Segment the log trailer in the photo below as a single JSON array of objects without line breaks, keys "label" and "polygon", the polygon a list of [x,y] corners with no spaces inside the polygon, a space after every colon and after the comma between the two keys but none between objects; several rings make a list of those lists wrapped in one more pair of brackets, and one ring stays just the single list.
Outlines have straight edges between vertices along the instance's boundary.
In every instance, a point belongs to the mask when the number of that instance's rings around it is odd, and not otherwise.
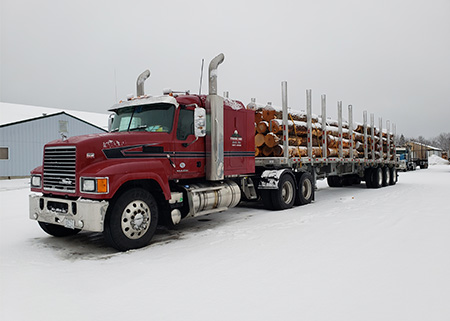
[{"label": "log trailer", "polygon": [[[120,102],[112,107],[113,116],[108,133],[73,137],[52,141],[44,146],[43,164],[31,172],[31,193],[29,197],[29,218],[37,221],[43,230],[52,236],[70,236],[82,231],[102,232],[109,246],[121,251],[143,247],[149,244],[159,224],[173,227],[183,219],[224,211],[237,205],[241,200],[262,201],[267,209],[280,210],[310,203],[314,198],[316,180],[326,178],[330,186],[337,187],[365,181],[368,187],[375,188],[395,184],[397,180],[395,153],[389,148],[384,152],[382,143],[377,148],[376,141],[386,141],[392,147],[393,140],[389,134],[383,139],[383,131],[376,132],[372,114],[370,127],[365,112],[363,128],[364,150],[363,158],[355,157],[352,112],[349,105],[349,154],[343,154],[343,137],[342,104],[339,104],[339,150],[337,156],[328,156],[327,139],[323,139],[319,157],[312,145],[314,126],[317,132],[318,124],[313,122],[311,103],[311,91],[307,91],[307,106],[306,119],[307,137],[306,156],[289,154],[288,135],[287,82],[282,82],[283,127],[282,138],[283,154],[279,156],[255,157],[255,110],[247,108],[239,101],[221,97],[217,93],[217,69],[225,58],[222,53],[211,61],[209,67],[209,95],[199,95],[166,91],[163,96],[153,97],[145,94],[142,86],[151,73],[147,70],[137,79],[137,96]],[[327,137],[327,126],[324,120],[319,131],[321,138]],[[326,97],[322,95],[322,119],[326,120]]]}]

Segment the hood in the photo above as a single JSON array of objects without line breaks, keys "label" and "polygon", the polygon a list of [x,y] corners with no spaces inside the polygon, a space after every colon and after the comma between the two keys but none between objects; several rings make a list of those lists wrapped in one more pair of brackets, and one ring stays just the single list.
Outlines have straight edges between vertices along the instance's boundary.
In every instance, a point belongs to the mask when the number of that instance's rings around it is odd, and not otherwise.
[{"label": "hood", "polygon": [[117,132],[113,133],[92,134],[67,138],[66,140],[56,140],[47,144],[46,147],[51,147],[76,146],[77,162],[81,168],[106,159],[113,159],[122,158],[126,156],[134,155],[138,156],[149,151],[156,152],[154,151],[163,152],[169,148],[169,143],[172,137],[170,133],[129,132]]}]

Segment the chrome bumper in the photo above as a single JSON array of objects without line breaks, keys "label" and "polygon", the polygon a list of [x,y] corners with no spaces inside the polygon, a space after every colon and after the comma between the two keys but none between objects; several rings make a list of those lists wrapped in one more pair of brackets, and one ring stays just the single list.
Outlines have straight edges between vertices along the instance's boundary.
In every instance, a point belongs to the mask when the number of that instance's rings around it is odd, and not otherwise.
[{"label": "chrome bumper", "polygon": [[73,229],[80,229],[95,232],[102,232],[104,223],[105,214],[109,204],[107,201],[96,201],[83,199],[75,200],[68,200],[56,198],[45,197],[41,195],[31,194],[29,197],[29,215],[30,219],[38,221],[62,226]]}]

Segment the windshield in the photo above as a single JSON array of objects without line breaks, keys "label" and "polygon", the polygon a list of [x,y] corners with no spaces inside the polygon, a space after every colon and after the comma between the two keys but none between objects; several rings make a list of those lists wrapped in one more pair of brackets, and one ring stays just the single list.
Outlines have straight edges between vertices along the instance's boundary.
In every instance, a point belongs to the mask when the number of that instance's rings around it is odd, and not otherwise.
[{"label": "windshield", "polygon": [[124,108],[117,111],[111,127],[111,132],[137,131],[158,132],[163,132],[167,133],[171,132],[173,123],[175,106],[171,104],[150,104],[152,105],[135,106]]}]

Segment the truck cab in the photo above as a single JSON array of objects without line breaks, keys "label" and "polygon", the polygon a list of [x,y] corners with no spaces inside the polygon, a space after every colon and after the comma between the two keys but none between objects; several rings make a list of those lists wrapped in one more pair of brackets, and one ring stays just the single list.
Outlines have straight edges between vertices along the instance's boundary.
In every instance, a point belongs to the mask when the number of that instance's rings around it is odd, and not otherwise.
[{"label": "truck cab", "polygon": [[[179,223],[181,219],[223,211],[238,204],[241,197],[240,182],[242,177],[255,172],[254,147],[254,112],[246,109],[241,102],[220,97],[214,92],[208,95],[174,94],[152,97],[140,92],[138,84],[138,96],[118,103],[110,109],[112,114],[109,133],[66,138],[48,143],[44,148],[43,165],[32,171],[30,203],[30,218],[37,221],[43,230],[56,237],[75,234],[82,230],[98,232],[103,232],[109,245],[119,250],[125,250],[142,247],[149,243],[159,222],[171,226]],[[213,70],[212,78],[218,77]]]}]

